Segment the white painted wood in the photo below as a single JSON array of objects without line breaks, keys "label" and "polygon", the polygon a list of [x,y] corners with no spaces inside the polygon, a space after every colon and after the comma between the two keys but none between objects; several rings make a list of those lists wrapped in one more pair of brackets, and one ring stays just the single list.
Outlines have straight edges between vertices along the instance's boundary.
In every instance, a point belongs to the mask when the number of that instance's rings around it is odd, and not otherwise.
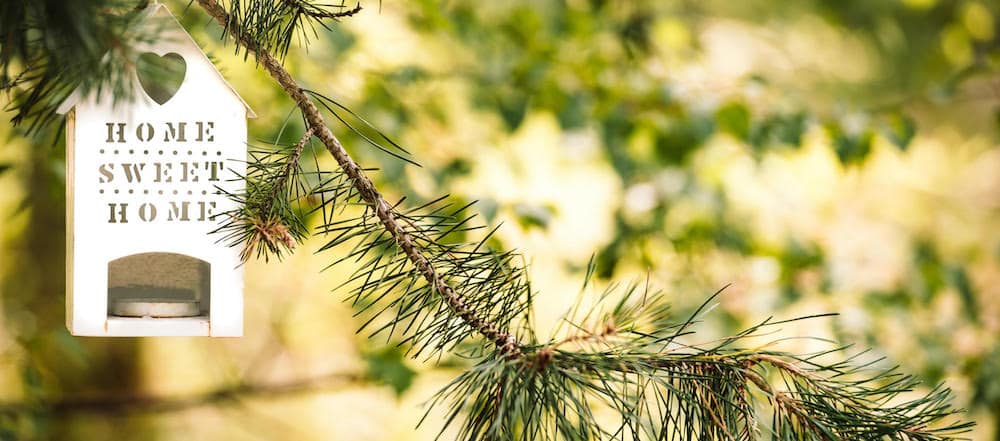
[{"label": "white painted wood", "polygon": [[177,336],[200,336],[213,335],[209,318],[207,317],[169,318],[143,318],[111,317],[106,320],[107,327],[106,335],[111,336],[134,337]]},{"label": "white painted wood", "polygon": [[[216,192],[217,187],[236,192],[243,184],[237,177],[245,174],[246,146],[246,119],[255,115],[227,83],[196,44],[162,4],[150,7],[145,25],[163,26],[157,42],[137,48],[163,56],[174,52],[182,57],[186,65],[186,77],[174,96],[161,106],[147,97],[137,81],[134,102],[116,104],[108,92],[86,96],[75,94],[59,109],[67,114],[67,328],[75,335],[98,336],[241,336],[243,324],[243,275],[237,250],[216,242],[220,236],[207,234],[219,225],[213,216],[236,207],[234,203]],[[108,313],[118,296],[139,291],[152,297],[189,298],[200,306],[200,317],[148,318],[121,317]]]}]

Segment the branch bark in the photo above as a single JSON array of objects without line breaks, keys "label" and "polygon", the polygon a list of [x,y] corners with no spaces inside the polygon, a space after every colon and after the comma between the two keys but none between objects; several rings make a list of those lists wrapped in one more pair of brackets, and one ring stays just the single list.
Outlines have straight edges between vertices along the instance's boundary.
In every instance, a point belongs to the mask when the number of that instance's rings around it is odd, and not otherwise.
[{"label": "branch bark", "polygon": [[455,314],[510,358],[519,358],[523,356],[522,345],[514,337],[483,318],[468,306],[461,295],[443,280],[436,270],[397,219],[396,215],[366,174],[347,152],[328,126],[316,105],[275,57],[236,27],[229,26],[230,14],[215,0],[197,0],[198,5],[230,32],[240,45],[255,54],[258,62],[296,103],[307,121],[309,127],[325,146],[351,181],[363,201],[372,208],[382,225],[393,237],[396,243],[431,286],[440,294]]}]

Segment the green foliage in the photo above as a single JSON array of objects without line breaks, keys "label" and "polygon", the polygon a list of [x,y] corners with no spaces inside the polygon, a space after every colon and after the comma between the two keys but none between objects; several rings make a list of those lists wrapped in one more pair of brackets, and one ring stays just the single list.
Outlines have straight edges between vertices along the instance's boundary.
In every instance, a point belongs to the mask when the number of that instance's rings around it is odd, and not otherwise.
[{"label": "green foliage", "polygon": [[703,115],[689,115],[683,110],[681,114],[674,116],[668,116],[665,120],[657,121],[660,125],[657,127],[659,131],[656,140],[657,159],[664,164],[680,165],[686,162],[690,157],[711,135],[713,131],[712,120]]},{"label": "green foliage", "polygon": [[528,230],[535,227],[543,229],[547,228],[551,219],[555,213],[555,208],[551,206],[537,206],[525,204],[519,204],[514,207],[518,222],[522,229]]},{"label": "green foliage", "polygon": [[[337,254],[330,266],[352,262],[358,267],[341,286],[351,288],[350,303],[371,314],[359,331],[371,328],[371,335],[384,334],[388,338],[398,333],[415,358],[424,352],[429,357],[455,349],[458,344],[470,340],[480,342],[467,356],[483,356],[497,350],[492,342],[475,339],[480,331],[450,309],[438,286],[427,282],[422,273],[411,268],[406,255],[397,251],[396,239],[375,221],[375,211],[366,208],[360,215],[348,216],[338,207],[353,203],[350,189],[341,191],[324,189],[322,193],[328,196],[328,221],[319,230],[328,240],[321,250],[336,250]],[[403,228],[427,254],[431,264],[461,296],[463,304],[481,320],[502,332],[516,332],[524,338],[530,330],[522,327],[521,317],[529,312],[530,286],[525,278],[523,264],[516,253],[495,251],[488,246],[491,233],[476,241],[450,242],[442,240],[457,232],[469,232],[484,228],[472,222],[475,215],[467,213],[472,204],[457,207],[442,198],[410,210],[398,212]]]},{"label": "green foliage", "polygon": [[228,195],[238,203],[238,208],[220,215],[225,221],[214,232],[222,235],[222,240],[242,248],[241,258],[245,261],[253,257],[268,259],[271,255],[281,259],[284,253],[292,251],[309,233],[305,223],[305,212],[311,210],[308,197],[312,196],[314,187],[325,184],[326,175],[316,172],[304,172],[300,160],[312,133],[307,133],[297,144],[283,145],[276,142],[269,148],[259,147],[249,153],[250,159],[247,163],[247,174],[243,177],[246,183],[244,192]]},{"label": "green foliage", "polygon": [[894,113],[887,116],[885,132],[886,136],[895,146],[904,151],[908,148],[916,133],[916,125],[913,119],[902,113]]},{"label": "green foliage", "polygon": [[8,109],[14,112],[12,119],[13,124],[26,124],[28,133],[37,133],[57,118],[56,109],[76,88],[85,94],[95,90],[110,90],[117,98],[128,98],[132,90],[132,77],[121,67],[135,64],[137,55],[133,49],[135,43],[150,40],[158,31],[153,27],[136,27],[145,3],[123,0],[102,0],[75,2],[66,2],[57,0],[37,1],[12,0],[4,3],[0,12],[0,90],[6,93],[9,100]]},{"label": "green foliage", "polygon": [[[768,438],[784,440],[826,439],[901,440],[927,440],[948,439],[967,430],[972,423],[939,424],[941,417],[955,413],[948,405],[949,391],[941,389],[915,400],[898,402],[893,398],[916,387],[917,381],[911,377],[875,370],[851,358],[830,364],[821,361],[842,349],[802,357],[736,347],[741,341],[783,322],[766,321],[734,336],[707,343],[685,344],[694,333],[692,326],[700,317],[701,311],[683,321],[671,321],[662,299],[637,285],[629,285],[607,313],[596,309],[577,319],[567,318],[571,334],[540,346],[525,359],[486,359],[454,381],[431,402],[450,402],[449,423],[461,413],[467,414],[458,432],[460,439],[553,439],[576,440],[609,439],[732,439],[749,440],[761,437],[757,408],[762,397],[772,415]],[[612,410],[623,417],[609,424],[598,417],[602,410]],[[780,378],[781,389],[767,384],[769,374]]]},{"label": "green foliage", "polygon": [[835,153],[842,164],[847,165],[862,163],[867,157],[871,151],[875,134],[870,130],[866,129],[858,130],[850,130],[835,122],[827,123],[825,128],[832,139]]},{"label": "green foliage", "polygon": [[997,376],[1000,375],[1000,348],[994,348],[991,352],[979,360],[975,360],[970,368],[976,386],[975,401],[985,403],[993,403],[1000,402],[1000,382],[996,381]]},{"label": "green foliage", "polygon": [[960,266],[954,265],[948,268],[948,273],[950,285],[954,287],[958,294],[962,304],[965,315],[974,323],[978,323],[980,320],[979,308],[975,293],[968,275],[966,269]]},{"label": "green foliage", "polygon": [[720,107],[716,112],[716,120],[718,128],[721,132],[728,133],[742,141],[748,140],[750,133],[750,112],[745,105],[739,102],[730,102]]},{"label": "green foliage", "polygon": [[[403,340],[404,349],[388,348],[367,353],[369,377],[404,393],[415,375],[401,358],[406,355],[435,357],[448,350],[471,358],[474,365],[438,395],[436,401],[449,409],[449,422],[466,439],[634,438],[639,439],[950,439],[970,426],[952,422],[947,393],[938,388],[928,393],[912,378],[882,371],[840,351],[809,355],[774,353],[743,342],[749,336],[779,323],[737,328],[723,342],[700,343],[692,327],[698,313],[683,321],[670,321],[663,298],[631,285],[609,315],[596,310],[591,318],[568,317],[569,330],[546,341],[534,335],[530,320],[532,290],[520,255],[504,251],[496,235],[473,222],[472,205],[460,195],[418,203],[403,168],[415,161],[389,138],[414,130],[423,116],[448,130],[462,130],[438,97],[404,104],[410,93],[445,76],[469,90],[471,108],[494,116],[504,135],[520,130],[528,114],[554,114],[563,130],[596,132],[600,150],[626,189],[669,171],[680,176],[680,190],[656,195],[655,205],[643,217],[618,208],[611,237],[598,254],[594,275],[608,280],[627,262],[648,268],[658,260],[649,250],[663,242],[687,256],[714,252],[777,260],[783,305],[810,295],[830,294],[831,245],[792,237],[781,246],[767,245],[729,203],[722,187],[698,176],[692,165],[716,135],[726,134],[760,158],[801,146],[810,130],[823,130],[839,163],[861,169],[881,136],[905,153],[917,132],[916,120],[897,105],[940,85],[952,93],[980,70],[947,59],[941,35],[961,21],[962,2],[937,2],[928,10],[915,10],[905,2],[751,1],[722,5],[712,2],[519,2],[501,3],[421,1],[406,5],[408,26],[466,49],[471,56],[448,73],[421,66],[397,66],[367,75],[355,113],[326,95],[307,90],[330,119],[343,123],[345,144],[367,165],[384,171],[373,179],[409,196],[389,205],[445,283],[455,288],[475,317],[523,342],[521,357],[510,357],[487,339],[400,250],[393,233],[379,224],[380,213],[363,203],[347,175],[306,164],[320,150],[298,117],[277,131],[272,145],[254,148],[248,168],[246,193],[231,195],[241,203],[220,230],[231,244],[244,246],[246,257],[283,257],[312,232],[324,236],[330,262],[356,270],[344,284],[366,331]],[[684,89],[671,76],[651,73],[646,67],[699,51],[697,41],[667,51],[655,37],[657,23],[673,18],[693,34],[714,17],[771,23],[813,13],[877,48],[876,80],[836,86],[836,101],[853,115],[845,119],[822,100],[824,88],[808,89],[810,97],[772,108],[744,91],[712,91],[715,102]],[[258,44],[241,49],[266,49],[280,56],[294,53],[292,41],[329,44],[342,60],[365,37],[331,25],[334,20],[353,11],[348,5],[323,6],[300,0],[284,2],[231,0],[226,32],[247,35]],[[944,258],[932,244],[916,246],[911,270],[897,288],[868,294],[863,304],[874,311],[897,312],[931,305],[943,289],[955,289],[971,322],[979,320],[976,288],[964,263]],[[550,228],[557,209],[541,204],[483,202],[476,206],[489,222],[502,211],[512,211],[522,229]],[[964,374],[976,380],[976,401],[990,407],[997,402],[996,350],[963,363]],[[921,376],[935,381],[946,375],[948,339],[923,335],[930,356]],[[475,173],[476,161],[461,156],[449,159],[432,178],[437,189],[453,186],[456,178]],[[692,200],[705,212],[667,234],[665,218]],[[995,41],[971,42],[977,66],[996,45]],[[755,75],[751,81],[766,92],[784,94],[786,85],[769,84]],[[820,273],[815,286],[802,283],[802,274]],[[309,216],[323,217],[318,231],[309,232]],[[608,411],[621,417],[610,426],[598,413]],[[377,115],[381,132],[358,115]],[[650,149],[633,148],[638,140],[650,140]],[[320,78],[305,81],[334,89]],[[357,145],[375,146],[372,155]]]},{"label": "green foliage", "polygon": [[790,114],[777,114],[768,116],[753,127],[748,140],[749,144],[760,152],[771,146],[784,145],[795,147],[802,145],[803,136],[808,128],[808,116],[804,111]]},{"label": "green foliage", "polygon": [[162,56],[151,53],[144,53],[139,55],[136,64],[136,71],[138,79],[146,93],[157,103],[162,104],[169,100],[179,88],[184,80],[186,69],[186,64],[183,58],[176,54],[169,54]]},{"label": "green foliage", "polygon": [[[685,321],[671,322],[662,295],[631,284],[607,313],[597,308],[581,317],[567,316],[570,331],[548,340],[538,340],[531,317],[533,294],[520,256],[488,247],[495,229],[474,240],[459,240],[484,227],[471,223],[470,204],[454,207],[443,197],[412,209],[401,209],[402,201],[389,205],[348,162],[344,169],[309,190],[325,220],[317,230],[327,241],[320,251],[340,250],[331,267],[351,260],[357,269],[342,286],[351,287],[350,303],[369,317],[362,326],[389,338],[398,334],[413,356],[457,352],[480,361],[443,390],[432,403],[449,403],[448,426],[462,413],[458,436],[463,439],[580,439],[631,437],[638,439],[756,439],[759,435],[752,387],[771,402],[772,428],[777,439],[948,439],[969,429],[971,423],[943,421],[954,415],[946,388],[899,403],[894,398],[918,384],[913,378],[882,371],[868,373],[853,360],[825,362],[834,351],[802,356],[734,346],[772,324],[771,319],[719,341],[692,344],[693,326],[708,302]],[[735,101],[716,110],[713,121],[707,114],[685,108],[660,94],[652,97],[655,106],[669,103],[666,114],[641,107],[649,96],[630,104],[640,106],[640,119],[623,118],[632,110],[614,104],[609,133],[629,134],[634,128],[649,125],[657,129],[656,152],[668,164],[683,164],[716,128],[745,141],[751,136],[751,115],[745,106]],[[869,128],[860,137],[830,123],[829,130],[843,163],[860,161],[869,153],[872,135]],[[528,97],[501,86],[493,104],[509,130],[519,127]],[[369,143],[392,156],[410,162],[394,142],[385,147],[343,118],[342,112],[358,117],[333,99],[310,91],[323,109]],[[644,21],[631,14],[620,29],[627,53],[646,49]],[[271,47],[254,22],[243,23],[229,16],[229,31],[252,38],[242,41],[249,52]],[[545,76],[545,68],[533,65],[526,72],[514,67],[509,76],[533,89]],[[546,30],[532,10],[515,8],[511,14],[525,29]],[[595,402],[619,415],[609,427],[595,416]],[[723,233],[716,235],[721,246],[746,249],[748,245]],[[777,370],[784,388],[773,387],[765,378],[767,367]],[[531,52],[531,40],[514,31],[509,38]],[[298,154],[291,154],[284,169],[297,168]],[[278,178],[295,181],[297,177],[286,173]],[[809,265],[812,259],[792,257]],[[309,139],[314,125],[299,144]],[[267,210],[252,210],[258,217]]]},{"label": "green foliage", "polygon": [[410,387],[416,374],[405,362],[405,351],[398,346],[387,346],[365,354],[364,358],[367,364],[367,377],[379,384],[385,384],[392,388],[396,395],[399,396],[406,392]]}]

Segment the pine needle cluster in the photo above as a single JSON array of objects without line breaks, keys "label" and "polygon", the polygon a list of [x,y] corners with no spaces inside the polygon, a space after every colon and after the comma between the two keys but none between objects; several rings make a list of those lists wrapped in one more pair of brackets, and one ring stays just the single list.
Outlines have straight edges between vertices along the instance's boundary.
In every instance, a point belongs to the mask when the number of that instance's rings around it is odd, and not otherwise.
[{"label": "pine needle cluster", "polygon": [[145,7],[145,2],[121,0],[80,1],[44,0],[5,0],[0,6],[0,90],[7,95],[7,111],[13,112],[12,122],[25,128],[27,133],[37,134],[59,119],[55,109],[76,90],[83,94],[109,89],[111,95],[119,99],[131,99],[134,78],[130,66],[135,67],[138,56],[135,45],[155,39],[159,31],[156,26],[136,26]]},{"label": "pine needle cluster", "polygon": [[212,233],[221,234],[224,241],[242,249],[241,259],[245,261],[255,258],[267,260],[272,256],[279,258],[294,250],[297,243],[309,235],[301,210],[307,209],[308,200],[317,190],[304,180],[306,175],[319,175],[319,173],[305,173],[301,164],[302,154],[313,133],[309,129],[295,145],[272,144],[269,149],[256,147],[248,151],[247,174],[240,177],[246,184],[245,190],[237,195],[227,194],[238,201],[238,208],[223,215],[227,220]]},{"label": "pine needle cluster", "polygon": [[634,284],[616,294],[614,287],[603,294],[608,301],[618,296],[609,312],[596,315],[599,320],[566,320],[573,331],[566,336],[529,349],[523,359],[486,358],[439,392],[432,403],[449,405],[448,425],[464,414],[458,429],[460,439],[588,440],[597,439],[660,440],[928,440],[953,439],[971,426],[957,420],[941,423],[954,415],[946,389],[907,399],[899,396],[913,391],[918,382],[912,377],[870,367],[878,360],[859,364],[857,356],[844,358],[845,347],[808,355],[797,355],[739,346],[743,342],[784,322],[769,319],[734,336],[700,344],[684,343],[696,336],[692,328],[715,295],[686,320],[672,320],[661,294],[650,294],[647,288]]},{"label": "pine needle cluster", "polygon": [[336,4],[322,4],[305,0],[229,0],[226,5],[229,16],[229,22],[225,24],[227,30],[236,30],[278,57],[283,59],[295,40],[304,45],[324,30],[329,30],[332,22],[355,15],[363,9],[360,3],[350,6],[343,2]]}]

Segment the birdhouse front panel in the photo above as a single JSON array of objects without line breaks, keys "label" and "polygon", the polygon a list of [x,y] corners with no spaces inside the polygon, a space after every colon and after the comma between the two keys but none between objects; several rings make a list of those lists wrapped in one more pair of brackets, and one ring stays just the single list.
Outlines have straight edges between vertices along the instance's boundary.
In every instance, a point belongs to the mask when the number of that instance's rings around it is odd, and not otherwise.
[{"label": "birdhouse front panel", "polygon": [[157,4],[149,12],[151,21],[162,27],[156,42],[141,47],[140,61],[169,66],[176,79],[145,76],[137,70],[133,96],[127,102],[104,93],[77,98],[67,106],[67,326],[74,335],[105,336],[158,336],[173,335],[238,336],[242,334],[243,280],[238,251],[218,242],[219,236],[208,234],[218,226],[219,215],[237,207],[224,193],[240,191],[246,158],[246,119],[253,114],[219,74],[213,65],[164,7]]}]

